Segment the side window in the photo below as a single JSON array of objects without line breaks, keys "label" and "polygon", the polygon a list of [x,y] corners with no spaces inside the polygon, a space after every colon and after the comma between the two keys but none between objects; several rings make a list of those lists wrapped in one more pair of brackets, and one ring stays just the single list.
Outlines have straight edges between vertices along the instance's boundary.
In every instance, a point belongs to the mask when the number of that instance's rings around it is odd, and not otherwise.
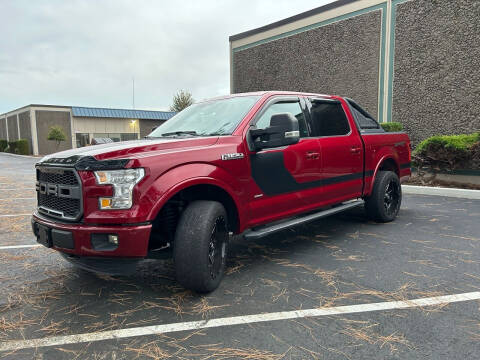
[{"label": "side window", "polygon": [[349,98],[345,98],[349,105],[350,109],[359,128],[363,130],[370,129],[381,129],[380,125],[369,113],[359,106],[356,102]]},{"label": "side window", "polygon": [[312,119],[314,127],[314,136],[339,136],[348,134],[350,131],[350,127],[344,111],[340,103],[313,101],[311,111]]},{"label": "side window", "polygon": [[258,129],[264,129],[270,125],[271,116],[276,114],[283,113],[290,113],[295,116],[298,120],[299,124],[300,137],[307,137],[309,136],[307,128],[306,123],[305,117],[303,112],[298,101],[291,101],[289,102],[278,102],[273,104],[268,107],[255,124]]},{"label": "side window", "polygon": [[380,126],[375,120],[370,117],[363,114],[355,107],[351,104],[350,103],[352,112],[357,122],[359,127],[362,129],[378,129],[381,127]]}]

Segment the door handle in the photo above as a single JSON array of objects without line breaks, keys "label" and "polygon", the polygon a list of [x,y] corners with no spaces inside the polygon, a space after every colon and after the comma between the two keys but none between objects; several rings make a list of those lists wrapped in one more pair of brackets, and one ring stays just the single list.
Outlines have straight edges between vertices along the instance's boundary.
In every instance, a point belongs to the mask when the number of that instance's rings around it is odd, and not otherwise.
[{"label": "door handle", "polygon": [[319,153],[317,152],[307,152],[306,154],[306,158],[309,159],[318,159],[319,157]]},{"label": "door handle", "polygon": [[361,148],[359,147],[353,147],[350,149],[351,153],[355,154],[359,154],[361,152]]}]

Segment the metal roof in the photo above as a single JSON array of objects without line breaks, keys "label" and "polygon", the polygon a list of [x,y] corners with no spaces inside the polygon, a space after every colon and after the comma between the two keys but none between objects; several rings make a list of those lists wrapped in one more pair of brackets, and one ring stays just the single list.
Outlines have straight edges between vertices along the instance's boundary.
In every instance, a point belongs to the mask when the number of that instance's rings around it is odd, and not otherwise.
[{"label": "metal roof", "polygon": [[88,117],[111,118],[143,119],[162,120],[167,120],[176,114],[176,112],[164,111],[130,110],[132,109],[115,109],[101,108],[79,107],[72,106],[72,115],[79,117]]}]

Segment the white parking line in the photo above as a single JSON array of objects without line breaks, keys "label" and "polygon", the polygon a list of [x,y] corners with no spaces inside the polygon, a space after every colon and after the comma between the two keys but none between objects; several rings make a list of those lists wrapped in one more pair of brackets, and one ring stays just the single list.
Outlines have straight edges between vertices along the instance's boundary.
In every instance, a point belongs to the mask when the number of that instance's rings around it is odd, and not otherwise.
[{"label": "white parking line", "polygon": [[33,244],[31,245],[20,245],[4,246],[0,246],[0,250],[16,249],[27,248],[33,248],[43,246],[39,244]]},{"label": "white parking line", "polygon": [[5,188],[7,189],[3,188],[0,188],[0,191],[10,191],[25,190],[35,190],[35,188]]},{"label": "white parking line", "polygon": [[4,198],[0,199],[0,201],[4,201],[17,200],[36,200],[36,198],[34,197],[29,197],[27,198]]},{"label": "white parking line", "polygon": [[26,216],[30,216],[33,214],[31,213],[26,213],[24,214],[6,214],[0,215],[0,217],[15,217]]},{"label": "white parking line", "polygon": [[396,301],[323,308],[259,314],[220,318],[207,320],[167,324],[87,333],[63,336],[57,336],[27,340],[9,341],[0,343],[0,351],[14,351],[22,349],[53,346],[134,337],[164,334],[176,332],[256,323],[312,317],[316,317],[386,310],[411,308],[474,300],[480,300],[480,292],[471,292],[459,294],[401,301]]}]

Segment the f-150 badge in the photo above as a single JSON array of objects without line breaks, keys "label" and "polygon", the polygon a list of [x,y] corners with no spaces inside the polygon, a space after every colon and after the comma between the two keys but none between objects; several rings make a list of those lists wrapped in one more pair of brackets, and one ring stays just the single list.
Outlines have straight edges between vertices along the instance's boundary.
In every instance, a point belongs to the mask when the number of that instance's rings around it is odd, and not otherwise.
[{"label": "f-150 badge", "polygon": [[232,153],[228,154],[225,154],[221,155],[221,159],[224,160],[231,160],[240,159],[244,158],[244,154],[242,153]]}]

